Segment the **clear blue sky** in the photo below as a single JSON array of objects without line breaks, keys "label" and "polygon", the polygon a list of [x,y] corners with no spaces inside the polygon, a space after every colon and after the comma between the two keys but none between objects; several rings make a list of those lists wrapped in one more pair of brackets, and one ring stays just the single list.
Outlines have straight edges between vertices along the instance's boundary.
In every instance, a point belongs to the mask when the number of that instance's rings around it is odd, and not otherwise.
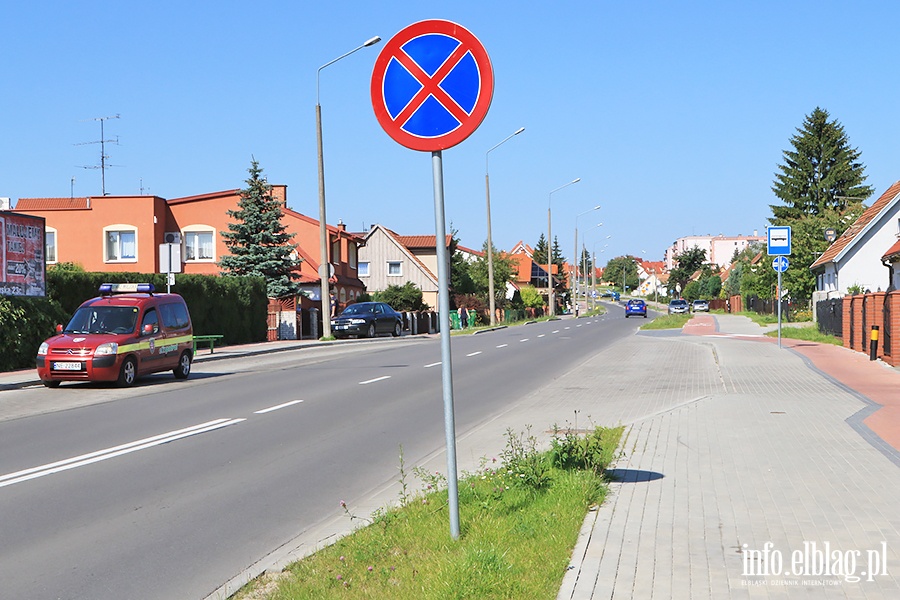
[{"label": "clear blue sky", "polygon": [[[486,237],[485,152],[521,126],[527,130],[489,155],[494,246],[506,250],[521,239],[533,246],[546,227],[549,192],[579,176],[582,181],[552,195],[553,231],[566,258],[572,258],[576,215],[598,204],[603,208],[577,220],[600,263],[626,252],[658,261],[675,238],[695,234],[747,234],[764,229],[775,199],[770,186],[791,136],[814,107],[821,106],[842,123],[878,196],[900,177],[896,32],[900,6],[892,1],[618,2],[328,2],[71,2],[38,0],[4,5],[4,49],[0,63],[0,197],[70,196],[72,176],[75,196],[101,194],[100,171],[80,168],[100,164],[100,145],[76,145],[101,139],[97,117],[121,115],[106,122],[105,137],[120,142],[108,147],[107,194],[149,193],[170,198],[243,187],[252,156],[257,159],[271,183],[287,184],[289,207],[317,218],[315,88],[317,68],[377,34],[386,40],[414,21],[433,18],[452,20],[471,30],[488,49],[496,79],[492,107],[480,128],[461,144],[443,152],[446,214],[466,247],[480,248]],[[402,148],[384,133],[373,115],[368,84],[381,44],[355,54],[321,71],[328,223],[343,220],[353,232],[379,222],[403,235],[434,234],[431,155]]]}]

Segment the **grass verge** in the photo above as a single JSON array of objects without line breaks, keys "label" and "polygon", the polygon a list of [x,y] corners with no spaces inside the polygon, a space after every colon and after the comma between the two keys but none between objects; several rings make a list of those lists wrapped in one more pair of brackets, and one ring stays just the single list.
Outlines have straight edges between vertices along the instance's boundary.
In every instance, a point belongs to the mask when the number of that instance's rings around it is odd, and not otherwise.
[{"label": "grass verge", "polygon": [[690,319],[692,315],[686,314],[674,314],[670,315],[661,315],[639,327],[642,330],[678,329],[683,327]]},{"label": "grass verge", "polygon": [[[843,340],[834,336],[820,333],[816,325],[798,327],[781,325],[781,338],[795,339],[843,346]],[[778,337],[778,330],[768,332],[764,335],[771,337]]]},{"label": "grass verge", "polygon": [[369,525],[289,567],[269,582],[265,576],[245,587],[234,597],[239,600],[259,599],[284,600],[346,598],[390,598],[394,600],[457,599],[556,598],[587,510],[605,497],[604,470],[613,457],[625,428],[598,428],[584,436],[568,431],[556,431],[549,451],[537,453],[533,436],[507,433],[507,447],[499,462],[484,460],[481,469],[460,479],[459,488],[461,539],[450,539],[447,490],[427,491],[439,482],[440,476],[416,473],[423,482],[423,492],[401,497],[401,507],[374,514]]}]

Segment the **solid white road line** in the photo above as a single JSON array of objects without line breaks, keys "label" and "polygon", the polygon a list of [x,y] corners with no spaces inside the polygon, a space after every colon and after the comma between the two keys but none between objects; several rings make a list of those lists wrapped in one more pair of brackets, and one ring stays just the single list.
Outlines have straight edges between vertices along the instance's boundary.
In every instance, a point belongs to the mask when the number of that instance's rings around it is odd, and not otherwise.
[{"label": "solid white road line", "polygon": [[390,376],[383,376],[369,380],[359,382],[359,385],[365,385],[367,384],[385,380],[386,380],[392,377]]},{"label": "solid white road line", "polygon": [[247,420],[246,419],[221,419],[140,440],[44,465],[0,476],[0,488],[63,471],[87,465],[191,436],[226,427]]},{"label": "solid white road line", "polygon": [[295,400],[289,402],[274,406],[254,412],[254,414],[263,414],[274,411],[294,405],[303,402],[303,400]]}]

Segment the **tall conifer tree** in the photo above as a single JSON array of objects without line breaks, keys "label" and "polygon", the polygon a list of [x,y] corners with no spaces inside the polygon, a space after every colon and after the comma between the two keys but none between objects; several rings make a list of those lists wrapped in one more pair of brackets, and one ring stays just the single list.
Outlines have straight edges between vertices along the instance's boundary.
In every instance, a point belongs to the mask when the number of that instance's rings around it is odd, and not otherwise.
[{"label": "tall conifer tree", "polygon": [[804,121],[802,126],[791,139],[792,150],[784,150],[784,163],[779,166],[772,189],[784,205],[771,205],[773,217],[768,220],[774,225],[789,225],[793,221],[812,216],[818,216],[830,211],[843,212],[872,195],[873,189],[863,183],[866,178],[858,149],[851,147],[843,126],[836,120],[829,121],[829,113],[818,107]]},{"label": "tall conifer tree", "polygon": [[220,232],[231,255],[221,257],[219,264],[223,275],[242,276],[264,276],[267,282],[267,295],[271,298],[279,298],[296,294],[298,290],[297,279],[300,260],[295,257],[294,251],[298,246],[290,242],[295,235],[286,232],[286,227],[282,224],[283,210],[282,202],[273,197],[272,188],[262,176],[262,170],[254,158],[248,171],[251,176],[245,181],[248,187],[242,190],[237,210],[226,211],[235,222],[228,224],[229,231]]}]

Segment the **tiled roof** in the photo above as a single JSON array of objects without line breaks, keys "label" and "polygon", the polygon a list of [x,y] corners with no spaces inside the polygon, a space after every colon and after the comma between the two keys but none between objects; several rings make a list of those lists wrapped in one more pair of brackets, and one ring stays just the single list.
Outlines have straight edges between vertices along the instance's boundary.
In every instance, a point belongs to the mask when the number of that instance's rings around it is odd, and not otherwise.
[{"label": "tiled roof", "polygon": [[900,240],[899,240],[893,244],[882,257],[882,260],[894,257],[900,254]]},{"label": "tiled roof", "polygon": [[[398,241],[409,249],[431,249],[436,248],[436,235],[421,235],[401,236],[395,234]],[[446,245],[449,247],[452,237],[451,235],[446,235]]]},{"label": "tiled roof", "polygon": [[[457,245],[457,250],[476,256],[484,256],[487,254],[481,251],[468,248],[461,245]],[[436,236],[432,236],[433,240]]]},{"label": "tiled roof", "polygon": [[59,210],[90,209],[89,198],[83,197],[77,198],[22,198],[18,199],[15,210],[19,211],[40,210]]},{"label": "tiled roof", "polygon": [[813,263],[810,268],[814,268],[832,262],[846,248],[851,245],[858,234],[864,230],[869,223],[873,221],[884,208],[889,205],[900,192],[900,180],[889,188],[872,206],[865,210],[861,216]]}]

